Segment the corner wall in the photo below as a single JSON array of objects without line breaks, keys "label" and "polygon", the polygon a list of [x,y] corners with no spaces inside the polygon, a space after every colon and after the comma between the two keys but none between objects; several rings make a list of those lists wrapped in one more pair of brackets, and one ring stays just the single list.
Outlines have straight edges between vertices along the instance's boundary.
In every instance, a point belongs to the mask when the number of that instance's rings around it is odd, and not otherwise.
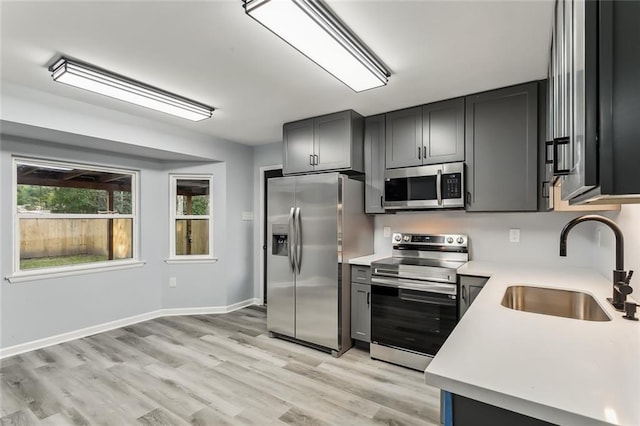
[{"label": "corner wall", "polygon": [[[254,299],[253,256],[253,221],[242,221],[242,212],[253,209],[253,149],[249,147],[174,126],[89,105],[25,88],[2,84],[1,119],[23,125],[53,130],[86,137],[87,146],[70,146],[60,142],[29,140],[2,135],[0,159],[0,201],[3,207],[0,213],[0,230],[3,237],[0,243],[0,304],[1,310],[0,349],[167,308],[221,308]],[[11,157],[15,154],[47,157],[140,170],[141,200],[141,255],[146,264],[138,268],[11,284],[3,278],[11,272],[12,252],[12,198]],[[213,173],[214,180],[214,253],[220,260],[212,264],[168,265],[164,263],[169,251],[169,201],[168,176],[170,172],[191,173]],[[142,158],[151,150],[199,157],[203,162],[158,161]],[[177,277],[178,287],[168,288],[169,276]],[[122,143],[130,147],[125,154],[117,154]]]}]

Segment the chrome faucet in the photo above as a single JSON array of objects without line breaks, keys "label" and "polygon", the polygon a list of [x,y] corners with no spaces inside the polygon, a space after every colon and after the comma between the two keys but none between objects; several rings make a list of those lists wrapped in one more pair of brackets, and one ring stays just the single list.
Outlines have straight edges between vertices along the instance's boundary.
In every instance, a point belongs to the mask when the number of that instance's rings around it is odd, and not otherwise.
[{"label": "chrome faucet", "polygon": [[[596,221],[604,224],[611,228],[615,235],[616,243],[615,269],[613,272],[613,297],[607,299],[617,311],[624,311],[630,308],[631,303],[626,301],[626,296],[634,291],[629,284],[634,271],[625,272],[624,267],[624,240],[622,232],[615,222],[606,217],[598,215],[585,215],[576,218],[567,223],[563,229],[560,236],[560,256],[566,256],[567,248],[567,238],[569,233],[577,224],[587,221]],[[633,304],[635,309],[635,302]]]}]

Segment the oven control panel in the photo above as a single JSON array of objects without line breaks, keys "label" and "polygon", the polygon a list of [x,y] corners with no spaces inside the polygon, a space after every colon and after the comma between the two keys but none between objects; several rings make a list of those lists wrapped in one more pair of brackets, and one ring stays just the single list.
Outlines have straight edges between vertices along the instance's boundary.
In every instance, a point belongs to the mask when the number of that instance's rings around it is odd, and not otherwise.
[{"label": "oven control panel", "polygon": [[443,246],[466,247],[468,240],[468,236],[460,234],[418,234],[394,233],[392,237],[392,241],[394,245],[414,245]]}]

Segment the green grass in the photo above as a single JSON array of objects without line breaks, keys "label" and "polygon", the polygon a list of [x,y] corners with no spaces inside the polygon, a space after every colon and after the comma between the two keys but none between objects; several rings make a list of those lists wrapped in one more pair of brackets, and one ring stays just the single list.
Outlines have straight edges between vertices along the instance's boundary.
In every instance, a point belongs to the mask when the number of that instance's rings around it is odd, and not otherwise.
[{"label": "green grass", "polygon": [[63,256],[47,257],[27,259],[21,259],[20,264],[20,270],[46,268],[78,264],[104,261],[108,260],[106,255],[72,255],[70,256]]}]

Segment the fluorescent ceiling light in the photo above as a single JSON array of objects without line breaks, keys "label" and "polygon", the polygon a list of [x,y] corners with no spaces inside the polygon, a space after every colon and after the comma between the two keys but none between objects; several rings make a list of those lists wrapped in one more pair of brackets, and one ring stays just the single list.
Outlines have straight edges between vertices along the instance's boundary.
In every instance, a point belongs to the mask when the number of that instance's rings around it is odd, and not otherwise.
[{"label": "fluorescent ceiling light", "polygon": [[243,0],[246,13],[352,89],[358,92],[386,85],[390,74],[384,66],[320,0]]},{"label": "fluorescent ceiling light", "polygon": [[194,121],[200,121],[211,117],[214,108],[199,103],[119,75],[82,62],[62,57],[49,68],[52,73],[53,80],[138,105]]}]

